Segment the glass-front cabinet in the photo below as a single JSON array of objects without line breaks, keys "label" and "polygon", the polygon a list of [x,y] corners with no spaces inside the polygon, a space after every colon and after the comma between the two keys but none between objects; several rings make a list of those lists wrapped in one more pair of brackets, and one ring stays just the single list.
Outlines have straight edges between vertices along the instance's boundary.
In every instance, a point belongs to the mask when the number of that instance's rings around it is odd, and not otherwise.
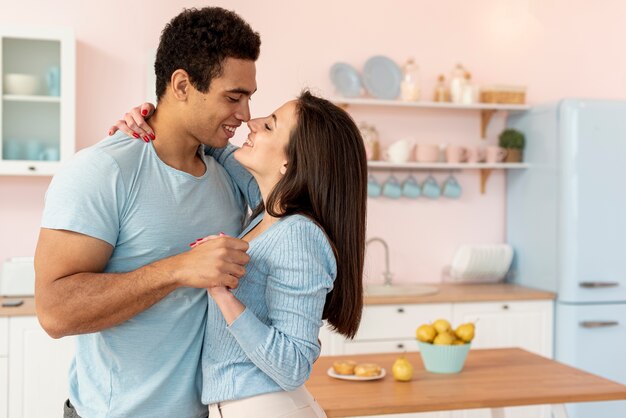
[{"label": "glass-front cabinet", "polygon": [[53,175],[61,163],[69,159],[75,151],[75,39],[71,29],[12,28],[0,26],[0,72],[1,76],[0,93],[0,175]]}]

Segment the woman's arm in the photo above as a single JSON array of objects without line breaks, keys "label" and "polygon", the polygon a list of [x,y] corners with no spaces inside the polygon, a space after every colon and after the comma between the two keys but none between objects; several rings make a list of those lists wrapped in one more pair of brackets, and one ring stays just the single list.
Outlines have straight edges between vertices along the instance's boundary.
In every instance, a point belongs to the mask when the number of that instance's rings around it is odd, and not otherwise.
[{"label": "woman's arm", "polygon": [[285,390],[293,390],[305,383],[310,374],[313,362],[319,357],[320,347],[318,339],[319,330],[322,324],[321,318],[326,297],[332,286],[336,273],[335,259],[327,239],[321,230],[313,222],[298,219],[282,233],[272,251],[274,257],[272,271],[268,277],[265,298],[268,310],[268,325],[260,320],[231,293],[224,289],[211,289],[210,293],[224,316],[229,330],[251,361],[281,387]]}]

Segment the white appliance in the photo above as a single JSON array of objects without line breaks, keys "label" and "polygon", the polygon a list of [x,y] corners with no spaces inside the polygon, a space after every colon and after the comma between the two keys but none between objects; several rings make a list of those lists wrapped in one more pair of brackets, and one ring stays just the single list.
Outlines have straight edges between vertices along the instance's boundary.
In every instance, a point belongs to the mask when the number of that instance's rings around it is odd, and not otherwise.
[{"label": "white appliance", "polygon": [[34,257],[13,257],[6,260],[3,264],[2,269],[2,273],[0,277],[0,295],[5,296],[34,296],[34,286],[35,280],[34,261]]},{"label": "white appliance", "polygon": [[[626,230],[626,101],[565,100],[555,104],[535,107],[530,111],[509,116],[508,126],[526,133],[524,160],[531,165],[527,170],[511,170],[507,176],[507,242],[513,246],[515,255],[512,266],[513,279],[515,283],[556,292],[555,355],[556,360],[626,385]],[[567,406],[570,418],[626,418],[626,401],[610,402],[571,404]]]}]

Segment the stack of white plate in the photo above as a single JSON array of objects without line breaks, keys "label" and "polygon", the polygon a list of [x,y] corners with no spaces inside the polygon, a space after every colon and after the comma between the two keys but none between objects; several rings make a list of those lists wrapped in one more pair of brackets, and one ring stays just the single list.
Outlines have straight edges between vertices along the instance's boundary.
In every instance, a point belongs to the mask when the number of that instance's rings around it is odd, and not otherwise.
[{"label": "stack of white plate", "polygon": [[503,280],[511,265],[513,254],[513,250],[511,246],[506,244],[493,244],[489,245],[463,245],[458,248],[453,258],[449,273],[450,279],[459,282],[470,282],[474,283],[495,282]]}]

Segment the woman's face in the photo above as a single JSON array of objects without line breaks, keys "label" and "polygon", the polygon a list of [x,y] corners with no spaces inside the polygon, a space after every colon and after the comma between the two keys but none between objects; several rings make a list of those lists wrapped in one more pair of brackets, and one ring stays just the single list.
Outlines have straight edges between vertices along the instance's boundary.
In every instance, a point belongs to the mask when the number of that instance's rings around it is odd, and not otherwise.
[{"label": "woman's face", "polygon": [[291,132],[296,124],[296,101],[291,101],[286,103],[269,116],[261,118],[251,119],[247,124],[251,132],[243,146],[235,154],[235,158],[256,177],[257,181],[271,184],[275,184],[285,172],[288,163],[285,152]]}]

